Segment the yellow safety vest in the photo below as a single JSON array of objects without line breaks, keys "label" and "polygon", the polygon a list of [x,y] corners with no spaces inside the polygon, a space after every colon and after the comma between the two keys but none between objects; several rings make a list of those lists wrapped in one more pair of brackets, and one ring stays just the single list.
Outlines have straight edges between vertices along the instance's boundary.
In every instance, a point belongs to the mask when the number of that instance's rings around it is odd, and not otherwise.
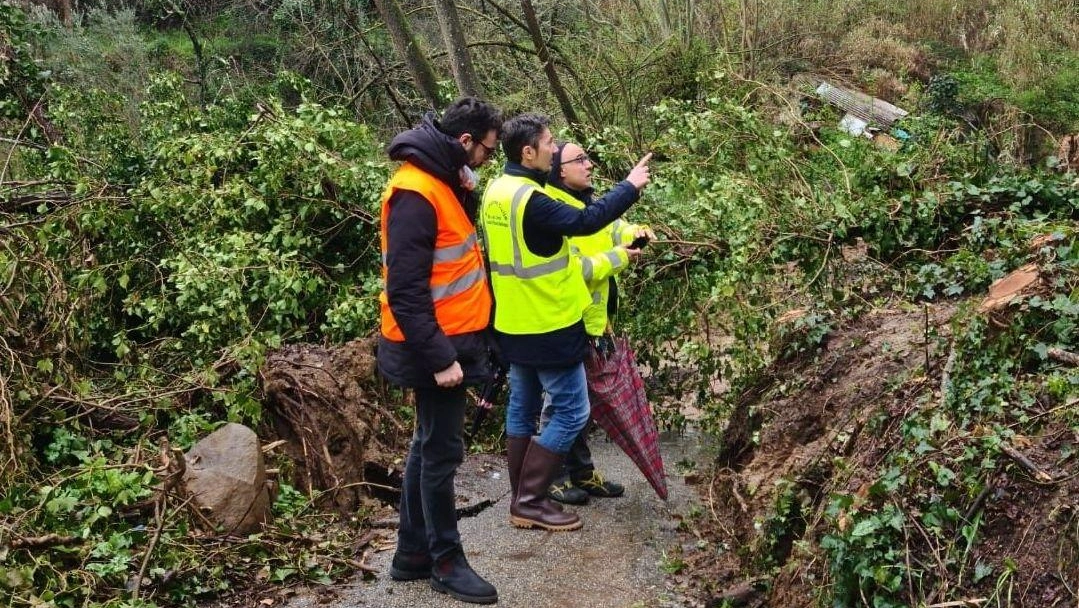
[{"label": "yellow safety vest", "polygon": [[[609,280],[628,266],[629,257],[624,248],[618,248],[619,245],[627,245],[632,242],[639,226],[618,219],[592,235],[570,237],[571,254],[579,258],[581,262],[583,276],[589,289],[591,302],[583,314],[586,332],[591,336],[602,336],[608,325],[608,302],[610,294]],[[553,198],[576,208],[584,208],[585,204],[570,193],[548,183],[544,191]]]},{"label": "yellow safety vest", "polygon": [[582,276],[580,260],[570,255],[568,240],[564,236],[560,250],[550,257],[536,255],[525,245],[523,224],[524,212],[533,192],[542,191],[538,183],[528,178],[503,174],[490,183],[484,194],[480,212],[481,229],[487,249],[495,304],[494,328],[503,333],[513,335],[541,334],[568,327],[582,320],[583,312],[592,300]]}]

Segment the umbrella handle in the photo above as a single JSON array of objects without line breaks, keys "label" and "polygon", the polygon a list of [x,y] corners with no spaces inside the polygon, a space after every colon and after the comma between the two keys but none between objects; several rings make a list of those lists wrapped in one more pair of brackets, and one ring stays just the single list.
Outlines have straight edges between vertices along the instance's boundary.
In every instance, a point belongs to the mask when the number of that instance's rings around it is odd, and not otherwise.
[{"label": "umbrella handle", "polygon": [[471,446],[473,440],[483,422],[494,406],[495,401],[502,390],[507,377],[507,371],[503,368],[498,368],[495,374],[484,386],[476,402],[477,411],[466,437],[466,445]]}]

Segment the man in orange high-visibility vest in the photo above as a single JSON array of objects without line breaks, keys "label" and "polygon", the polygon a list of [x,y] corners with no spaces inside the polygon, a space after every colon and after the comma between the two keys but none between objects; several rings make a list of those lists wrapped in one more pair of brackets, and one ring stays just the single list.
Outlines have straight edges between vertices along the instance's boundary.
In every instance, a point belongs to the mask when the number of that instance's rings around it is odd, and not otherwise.
[{"label": "man in orange high-visibility vest", "polygon": [[397,548],[389,572],[394,580],[430,579],[431,588],[470,603],[496,603],[497,589],[473,571],[464,554],[457,527],[454,475],[464,455],[465,386],[485,381],[489,377],[486,331],[490,320],[492,301],[473,220],[477,208],[474,169],[488,161],[497,146],[502,114],[494,107],[474,98],[462,98],[446,108],[439,121],[429,113],[418,127],[397,135],[388,148],[390,158],[403,163],[390,180],[382,197],[381,231],[384,289],[381,295],[381,331],[377,356],[380,371],[394,384],[415,390],[416,425],[404,472]]}]

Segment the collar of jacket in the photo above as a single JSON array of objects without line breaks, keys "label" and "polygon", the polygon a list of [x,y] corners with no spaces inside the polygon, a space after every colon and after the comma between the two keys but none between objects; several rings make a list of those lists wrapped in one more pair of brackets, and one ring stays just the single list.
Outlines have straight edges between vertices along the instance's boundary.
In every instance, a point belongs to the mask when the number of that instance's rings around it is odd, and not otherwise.
[{"label": "collar of jacket", "polygon": [[410,161],[447,184],[461,197],[462,192],[459,171],[467,162],[468,155],[460,141],[442,132],[433,113],[428,113],[417,127],[398,134],[387,148],[387,153],[393,161]]},{"label": "collar of jacket", "polygon": [[528,168],[518,163],[511,162],[507,162],[503,170],[505,174],[518,177],[525,177],[538,183],[541,187],[546,184],[547,176],[547,172]]},{"label": "collar of jacket", "polygon": [[574,198],[582,202],[587,206],[593,202],[593,198],[594,188],[588,188],[581,190],[576,190],[571,188],[560,182],[550,181],[547,186],[556,188],[570,195]]}]

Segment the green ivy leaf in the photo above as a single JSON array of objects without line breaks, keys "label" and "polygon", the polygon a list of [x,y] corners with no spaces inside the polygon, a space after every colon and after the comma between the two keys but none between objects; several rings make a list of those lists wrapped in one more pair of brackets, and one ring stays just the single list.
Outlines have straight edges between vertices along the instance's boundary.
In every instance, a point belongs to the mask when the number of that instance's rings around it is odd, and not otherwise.
[{"label": "green ivy leaf", "polygon": [[873,534],[880,528],[880,524],[874,516],[860,521],[859,521],[851,531],[851,538],[861,538]]},{"label": "green ivy leaf", "polygon": [[75,510],[78,503],[76,498],[67,494],[63,494],[46,502],[46,510],[52,514],[69,513]]},{"label": "green ivy leaf", "polygon": [[273,570],[271,580],[275,582],[282,582],[297,573],[297,569],[292,567],[280,567]]}]

